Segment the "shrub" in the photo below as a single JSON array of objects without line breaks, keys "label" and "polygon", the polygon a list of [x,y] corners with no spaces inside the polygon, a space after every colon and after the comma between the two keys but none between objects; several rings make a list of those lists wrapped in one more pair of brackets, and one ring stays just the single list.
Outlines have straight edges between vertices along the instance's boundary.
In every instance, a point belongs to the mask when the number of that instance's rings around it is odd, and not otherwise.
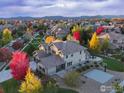
[{"label": "shrub", "polygon": [[58,86],[54,83],[53,83],[50,81],[49,81],[46,86],[46,91],[45,89],[46,93],[57,93],[58,91]]}]

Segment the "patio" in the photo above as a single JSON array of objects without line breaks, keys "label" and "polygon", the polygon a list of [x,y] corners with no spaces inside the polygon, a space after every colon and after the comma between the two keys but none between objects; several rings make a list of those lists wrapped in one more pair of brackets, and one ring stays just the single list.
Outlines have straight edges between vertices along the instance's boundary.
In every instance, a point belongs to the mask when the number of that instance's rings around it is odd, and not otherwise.
[{"label": "patio", "polygon": [[102,71],[100,70],[95,69],[83,75],[85,76],[100,83],[103,84],[107,82],[113,78],[113,75],[110,74]]}]

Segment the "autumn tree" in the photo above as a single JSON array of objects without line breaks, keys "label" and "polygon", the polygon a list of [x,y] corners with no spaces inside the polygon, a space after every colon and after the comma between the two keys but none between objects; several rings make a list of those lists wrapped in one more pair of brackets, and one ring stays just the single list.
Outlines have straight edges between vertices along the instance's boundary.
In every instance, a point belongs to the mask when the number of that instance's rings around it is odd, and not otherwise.
[{"label": "autumn tree", "polygon": [[73,32],[73,38],[76,40],[80,41],[80,32],[76,31],[78,32]]},{"label": "autumn tree", "polygon": [[25,77],[25,81],[22,82],[19,90],[20,93],[42,93],[43,89],[43,87],[41,83],[40,79],[37,78],[30,70],[29,68]]},{"label": "autumn tree", "polygon": [[73,38],[76,40],[80,41],[81,37],[80,32],[82,28],[81,25],[74,25],[71,30],[72,32]]},{"label": "autumn tree", "polygon": [[12,53],[8,48],[0,48],[0,61],[5,62],[7,62],[11,59]]},{"label": "autumn tree", "polygon": [[96,33],[97,35],[101,34],[104,30],[104,27],[101,26],[97,28]]},{"label": "autumn tree", "polygon": [[2,87],[0,87],[0,93],[4,93],[4,91]]},{"label": "autumn tree", "polygon": [[23,47],[23,42],[18,40],[19,41],[14,42],[12,46],[15,50],[17,50]]},{"label": "autumn tree", "polygon": [[54,41],[55,40],[54,36],[48,36],[47,38],[46,36],[45,43],[47,43],[48,44]]},{"label": "autumn tree", "polygon": [[2,34],[3,43],[4,45],[10,42],[12,39],[11,31],[7,28],[3,30],[3,36]]},{"label": "autumn tree", "polygon": [[89,48],[94,52],[100,52],[101,48],[99,40],[95,31],[94,34],[92,36],[91,40],[89,42]]},{"label": "autumn tree", "polygon": [[12,60],[10,61],[10,65],[9,65],[11,70],[13,71],[11,72],[13,76],[16,80],[23,80],[25,76],[29,66],[29,59],[26,53],[19,51],[17,51],[13,53]]},{"label": "autumn tree", "polygon": [[74,25],[72,29],[72,33],[76,32],[80,32],[81,28],[82,30],[81,25]]},{"label": "autumn tree", "polygon": [[68,41],[73,41],[74,40],[72,36],[70,35],[72,34],[68,34],[66,38]]}]

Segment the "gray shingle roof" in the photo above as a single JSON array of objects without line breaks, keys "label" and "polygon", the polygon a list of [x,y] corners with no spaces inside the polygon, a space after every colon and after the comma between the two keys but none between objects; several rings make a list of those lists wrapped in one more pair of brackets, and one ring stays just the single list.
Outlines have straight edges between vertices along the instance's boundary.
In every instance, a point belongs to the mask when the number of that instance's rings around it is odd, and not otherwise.
[{"label": "gray shingle roof", "polygon": [[45,53],[47,52],[41,51],[36,52],[38,53],[37,56],[41,59],[50,55],[50,54]]},{"label": "gray shingle roof", "polygon": [[67,41],[63,42],[55,42],[54,45],[59,49],[66,55],[67,54],[71,54],[77,52],[78,52],[85,49],[86,48],[82,46],[75,42],[71,41]]},{"label": "gray shingle roof", "polygon": [[40,63],[39,64],[41,63],[43,65],[47,68],[50,68],[58,66],[65,63],[63,59],[60,57],[56,55],[50,55],[50,56],[42,58]]}]

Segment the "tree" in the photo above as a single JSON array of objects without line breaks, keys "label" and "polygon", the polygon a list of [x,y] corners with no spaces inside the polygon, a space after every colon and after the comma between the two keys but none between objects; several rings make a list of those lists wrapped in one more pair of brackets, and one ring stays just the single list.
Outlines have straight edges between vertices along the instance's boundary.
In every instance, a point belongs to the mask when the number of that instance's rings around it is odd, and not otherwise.
[{"label": "tree", "polygon": [[124,91],[124,87],[122,87],[119,83],[115,83],[113,86],[115,90],[116,93],[123,93]]},{"label": "tree", "polygon": [[25,77],[25,81],[22,82],[19,90],[20,93],[42,93],[43,89],[43,87],[41,83],[40,79],[37,78],[30,70],[29,68]]},{"label": "tree", "polygon": [[104,30],[104,27],[101,26],[97,28],[96,33],[97,35],[101,34]]},{"label": "tree", "polygon": [[101,50],[104,51],[108,49],[109,47],[109,37],[107,35],[104,39],[103,43],[101,47]]},{"label": "tree", "polygon": [[88,44],[88,40],[90,39],[90,36],[87,31],[81,31],[81,40],[83,43],[84,44]]},{"label": "tree", "polygon": [[10,42],[12,39],[11,31],[7,28],[3,30],[3,35],[2,36],[4,45]]},{"label": "tree", "polygon": [[100,52],[101,48],[99,40],[96,34],[96,32],[94,32],[94,34],[92,36],[91,40],[89,42],[89,48],[94,52]]},{"label": "tree", "polygon": [[69,41],[73,41],[74,40],[72,36],[70,35],[72,34],[68,34],[67,37],[68,42]]},{"label": "tree", "polygon": [[77,85],[79,78],[80,74],[74,71],[67,73],[64,78],[65,83],[69,86],[71,87],[75,87]]},{"label": "tree", "polygon": [[29,59],[26,53],[19,51],[17,51],[13,53],[12,60],[10,62],[10,66],[9,64],[11,71],[12,69],[12,74],[15,79],[18,80],[23,80],[25,76],[29,66]]},{"label": "tree", "polygon": [[5,62],[7,62],[11,59],[12,53],[8,48],[0,48],[0,61]]},{"label": "tree", "polygon": [[79,41],[80,39],[80,32],[76,31],[78,32],[73,32],[73,37],[74,39]]},{"label": "tree", "polygon": [[3,87],[2,89],[0,86],[0,93],[4,93]]},{"label": "tree", "polygon": [[54,41],[55,40],[54,36],[50,36],[46,37],[45,43],[49,44],[50,43]]},{"label": "tree", "polygon": [[49,81],[46,86],[46,93],[57,93],[58,91],[58,86],[54,83],[53,83],[50,81]]},{"label": "tree", "polygon": [[73,25],[72,32],[72,33],[76,32],[80,32],[82,28],[81,29],[81,25],[75,25],[74,27]]},{"label": "tree", "polygon": [[19,41],[14,42],[12,46],[15,50],[17,50],[23,47],[23,42],[22,42],[18,40]]},{"label": "tree", "polygon": [[[36,48],[36,46],[33,43],[30,43],[29,45],[25,47],[23,51],[30,55],[30,56],[32,56],[32,54],[35,50],[37,50],[38,48]],[[38,47],[38,46],[37,47]]]}]

